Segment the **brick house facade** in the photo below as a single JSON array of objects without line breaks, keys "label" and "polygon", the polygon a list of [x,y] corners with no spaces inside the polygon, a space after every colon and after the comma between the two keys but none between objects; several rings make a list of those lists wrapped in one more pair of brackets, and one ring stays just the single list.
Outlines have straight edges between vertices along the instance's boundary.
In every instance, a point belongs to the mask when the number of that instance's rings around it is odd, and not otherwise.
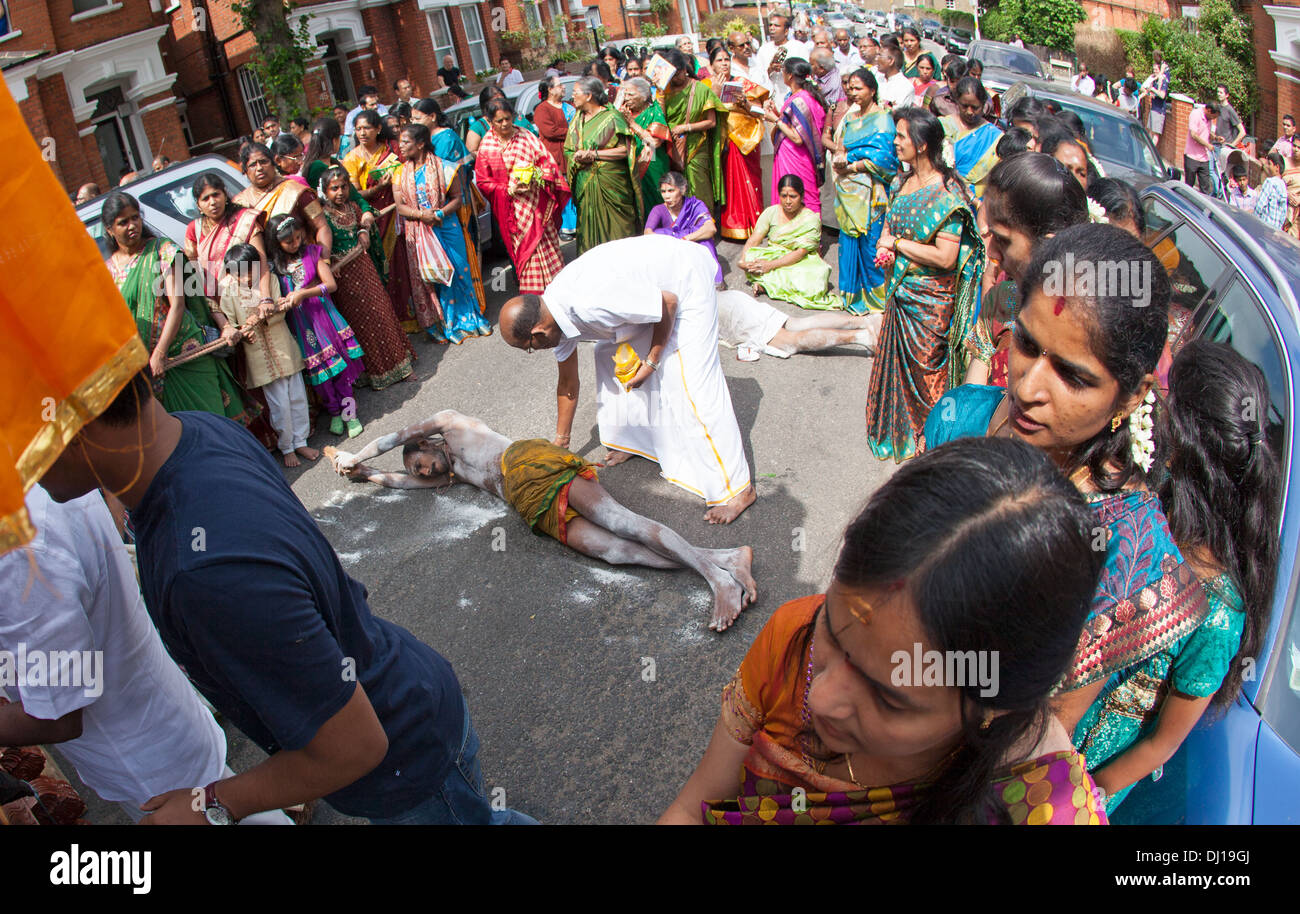
[{"label": "brick house facade", "polygon": [[[38,141],[52,142],[52,167],[70,193],[91,180],[105,189],[115,185],[123,172],[147,168],[161,151],[174,160],[213,150],[230,155],[237,139],[252,132],[268,110],[259,82],[248,65],[259,51],[251,33],[243,29],[228,0],[7,0],[9,32],[0,35],[0,60],[6,83]],[[354,104],[359,86],[375,84],[385,102],[393,97],[395,80],[409,78],[419,93],[433,91],[443,56],[450,54],[471,83],[475,73],[495,68],[503,54],[519,64],[523,48],[503,43],[501,33],[541,29],[575,38],[590,36],[589,9],[597,11],[608,40],[637,36],[650,17],[650,0],[299,0],[291,24],[304,14],[317,50],[304,84],[312,110],[326,111],[338,99]],[[721,8],[720,0],[674,0],[663,25],[671,34]]]},{"label": "brick house facade", "polygon": [[8,91],[13,96],[63,184],[71,192],[83,183],[96,182],[104,189],[115,184],[123,172],[146,168],[160,152],[176,160],[189,156],[183,124],[184,101],[174,93],[176,75],[167,64],[167,30],[160,0],[8,0],[8,31],[0,37],[0,62]]},{"label": "brick house facade", "polygon": [[[1300,0],[1281,0],[1275,3],[1262,3],[1257,0],[1244,0],[1242,7],[1252,21],[1256,71],[1260,103],[1255,129],[1260,139],[1269,143],[1281,133],[1281,118],[1288,113],[1300,118]],[[1261,154],[1268,147],[1261,145]]]}]

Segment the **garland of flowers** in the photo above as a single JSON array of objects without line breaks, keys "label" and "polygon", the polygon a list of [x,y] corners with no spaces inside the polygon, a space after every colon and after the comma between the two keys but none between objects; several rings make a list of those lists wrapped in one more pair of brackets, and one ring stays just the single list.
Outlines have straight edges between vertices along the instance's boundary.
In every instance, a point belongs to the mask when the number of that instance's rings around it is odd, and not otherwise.
[{"label": "garland of flowers", "polygon": [[1149,473],[1152,465],[1155,448],[1154,439],[1154,424],[1152,416],[1156,397],[1154,389],[1148,391],[1142,402],[1129,416],[1129,428],[1131,440],[1131,451],[1134,462],[1140,466],[1145,473]]}]

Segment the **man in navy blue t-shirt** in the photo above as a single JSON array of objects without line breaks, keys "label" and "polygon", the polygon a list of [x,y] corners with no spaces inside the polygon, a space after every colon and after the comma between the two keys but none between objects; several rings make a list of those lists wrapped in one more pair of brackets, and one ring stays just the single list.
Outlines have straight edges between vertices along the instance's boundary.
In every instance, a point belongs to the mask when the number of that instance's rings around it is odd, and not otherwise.
[{"label": "man in navy blue t-shirt", "polygon": [[322,797],[341,812],[383,823],[532,822],[512,810],[491,811],[476,758],[478,744],[456,676],[447,661],[404,629],[370,614],[364,587],[345,574],[336,555],[265,450],[235,422],[205,413],[166,414],[142,374],[98,418],[83,429],[41,480],[56,501],[70,500],[101,485],[115,492],[132,513],[145,603],[171,655],[214,706],[271,755],[264,763],[232,778],[162,795],[145,804],[155,824],[206,821],[220,823]]}]

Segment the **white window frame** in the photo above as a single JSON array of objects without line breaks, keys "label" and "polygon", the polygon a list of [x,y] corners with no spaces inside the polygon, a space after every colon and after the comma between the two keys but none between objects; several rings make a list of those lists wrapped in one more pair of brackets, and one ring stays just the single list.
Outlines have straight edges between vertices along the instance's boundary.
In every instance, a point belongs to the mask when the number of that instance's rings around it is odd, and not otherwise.
[{"label": "white window frame", "polygon": [[[74,22],[105,12],[122,8],[122,3],[115,0],[73,0],[73,13],[69,20]],[[85,8],[77,9],[79,3]]]},{"label": "white window frame", "polygon": [[553,30],[557,22],[560,26],[559,33],[559,39],[561,44],[568,45],[567,20],[567,15],[564,5],[564,0],[547,0],[549,10],[551,19],[551,26]]},{"label": "white window frame", "polygon": [[264,90],[256,74],[246,65],[237,68],[236,72],[247,115],[253,131],[260,129],[266,118],[271,113],[265,98]]},{"label": "white window frame", "polygon": [[[461,67],[454,44],[454,36],[446,8],[427,10],[427,21],[431,39],[434,49],[435,70],[442,67],[442,60],[445,55],[450,54],[457,67]],[[440,44],[440,37],[435,26],[435,21],[440,22],[447,44]],[[471,72],[469,82],[474,80]]]},{"label": "white window frame", "polygon": [[[483,71],[493,69],[494,65],[490,59],[481,14],[477,5],[469,4],[460,6],[460,12],[470,54],[471,76]],[[477,31],[478,39],[474,38],[471,28],[471,22]],[[481,57],[482,66],[475,53],[476,49]]]},{"label": "white window frame", "polygon": [[536,0],[520,0],[520,5],[523,11],[523,16],[525,23],[525,27],[530,30],[538,30],[544,28],[541,13],[537,5]]}]

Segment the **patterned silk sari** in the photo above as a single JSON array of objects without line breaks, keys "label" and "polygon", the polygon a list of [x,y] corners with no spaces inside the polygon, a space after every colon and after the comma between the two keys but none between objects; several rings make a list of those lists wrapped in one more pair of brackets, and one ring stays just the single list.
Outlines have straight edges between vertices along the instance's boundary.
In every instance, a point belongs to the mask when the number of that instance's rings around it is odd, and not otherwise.
[{"label": "patterned silk sari", "polygon": [[[570,196],[568,182],[537,136],[517,128],[509,140],[502,142],[494,131],[489,130],[484,136],[475,161],[475,177],[478,186],[489,199],[515,270],[520,293],[540,294],[564,266],[559,249],[558,225],[562,211]],[[534,180],[513,195],[509,193],[509,179],[513,170],[530,166],[536,169]]]},{"label": "patterned silk sari", "polygon": [[[640,234],[639,184],[633,178],[636,162],[634,137],[624,118],[611,106],[606,106],[589,117],[579,112],[570,123],[564,149],[568,165],[568,176],[578,211],[577,232],[577,253],[581,254],[598,244]],[[580,150],[604,150],[626,145],[628,155],[617,161],[597,161],[587,165],[576,162],[573,155]]]},{"label": "patterned silk sari", "polygon": [[866,172],[836,176],[835,209],[840,228],[839,245],[839,286],[846,310],[859,314],[884,310],[886,299],[886,272],[874,263],[877,243],[883,227],[889,199],[889,188],[900,167],[894,151],[895,126],[891,114],[883,109],[864,115],[855,114],[856,106],[842,120],[836,130],[835,141],[845,149],[849,163],[865,162]]},{"label": "patterned silk sari", "polygon": [[803,181],[805,206],[820,217],[820,199],[819,188],[823,181],[823,151],[820,139],[826,116],[825,111],[812,95],[802,88],[787,100],[781,114],[781,121],[797,130],[802,143],[794,143],[777,127],[772,135],[775,152],[771,180],[771,199],[774,206],[779,200],[778,183],[785,174],[794,174]]},{"label": "patterned silk sari", "polygon": [[[743,242],[748,239],[763,209],[761,190],[761,145],[764,133],[764,125],[762,119],[730,109],[726,116],[726,129],[727,144],[723,164],[725,204],[722,208],[719,230],[722,237]],[[761,106],[770,96],[770,91],[743,77],[733,74],[732,80],[739,80],[744,88],[744,105]]]},{"label": "patterned silk sari", "polygon": [[[1194,696],[1213,695],[1239,645],[1241,626],[1223,606],[1233,595],[1216,591],[1211,600],[1174,542],[1157,496],[1143,487],[1111,493],[1084,493],[1099,528],[1106,530],[1106,556],[1103,571],[1071,665],[1055,692],[1071,692],[1102,680],[1106,684],[1076,726],[1073,739],[1093,770],[1133,744],[1143,728],[1153,723],[1171,676],[1179,691]],[[952,408],[934,409],[924,427],[927,449],[964,437],[984,436],[1007,391],[991,385],[966,384],[948,393]],[[1125,789],[1107,801],[1112,810],[1127,793]]]},{"label": "patterned silk sari", "polygon": [[[657,100],[653,101],[635,117],[636,124],[656,137],[660,142],[653,159],[646,165],[637,164],[636,168],[641,188],[641,205],[648,215],[650,210],[663,203],[659,188],[663,177],[671,168],[669,149],[672,140],[664,111]],[[638,159],[645,145],[638,135],[636,141],[636,152]]]},{"label": "patterned silk sari", "polygon": [[[437,340],[460,344],[466,337],[490,335],[491,329],[483,316],[485,298],[481,283],[476,284],[471,270],[470,255],[459,218],[444,218],[440,224],[432,225],[407,219],[405,232],[409,256],[412,263],[419,238],[424,232],[433,234],[453,265],[454,273],[450,285],[438,287],[437,292],[441,321],[428,326],[427,331]],[[445,163],[435,155],[428,155],[420,162],[406,162],[398,172],[394,186],[396,198],[405,206],[433,211],[440,208],[457,185],[458,165]],[[462,209],[466,202],[462,192]],[[474,260],[478,251],[473,250]]]},{"label": "patterned silk sari", "polygon": [[993,124],[985,122],[973,130],[967,130],[956,116],[941,118],[941,122],[947,135],[953,142],[954,166],[971,187],[977,202],[982,201],[989,173],[999,160],[995,151],[1003,132]]},{"label": "patterned silk sari", "polygon": [[[794,600],[779,607],[752,644],[735,676],[723,690],[721,725],[732,738],[751,747],[741,769],[737,796],[701,804],[705,824],[906,824],[930,785],[920,782],[864,787],[826,775],[821,760],[830,754],[813,731],[807,703],[814,639],[806,637],[825,598],[820,594]],[[1105,824],[1105,813],[1099,808],[1082,758],[1077,752],[1059,751],[1023,761],[999,771],[990,785],[993,798],[1004,806],[1007,818],[1014,824]]]},{"label": "patterned silk sari", "polygon": [[[386,145],[380,144],[373,154],[368,154],[360,147],[353,148],[342,161],[343,166],[348,172],[353,184],[361,191],[367,191],[380,182],[381,176],[391,177],[401,163],[397,156],[391,152]],[[378,218],[377,227],[386,259],[391,261],[398,239],[399,229],[396,211]],[[370,198],[369,202],[377,213],[395,202],[391,185]]]},{"label": "patterned silk sari", "polygon": [[670,152],[674,168],[683,172],[688,182],[688,194],[700,199],[714,214],[726,200],[725,181],[722,166],[722,153],[727,135],[726,107],[707,84],[691,78],[683,89],[664,92],[662,99],[663,108],[669,127],[702,121],[709,110],[715,111],[716,124],[712,130],[685,134],[673,139]]},{"label": "patterned silk sari", "polygon": [[186,256],[200,265],[204,272],[204,296],[216,300],[219,295],[218,283],[224,272],[224,256],[232,245],[250,243],[252,237],[265,227],[265,215],[257,209],[241,208],[225,218],[203,235],[203,218],[194,219],[187,228],[185,250]]},{"label": "patterned silk sari", "polygon": [[[110,259],[107,263],[117,285],[135,320],[141,338],[150,354],[156,348],[170,313],[170,300],[166,294],[156,294],[163,287],[163,276],[169,272],[184,278],[184,254],[169,240],[155,238],[146,240],[142,252],[122,271]],[[154,378],[154,390],[167,412],[203,411],[233,419],[247,425],[260,411],[246,410],[241,391],[224,361],[208,355],[169,369]],[[183,289],[177,289],[185,308],[179,328],[166,353],[170,360],[205,345],[203,327],[213,324],[206,300],[202,295],[185,296]]]},{"label": "patterned silk sari", "polygon": [[920,265],[899,254],[893,263],[887,294],[889,299],[874,361],[867,404],[868,443],[877,458],[900,461],[913,455],[927,415],[946,390],[961,383],[968,359],[964,343],[974,321],[984,253],[973,212],[962,197],[938,181],[904,195],[900,193],[901,179],[896,179],[887,218],[891,233],[897,238],[933,245],[940,234],[958,238],[959,248],[955,267],[948,270]]}]

